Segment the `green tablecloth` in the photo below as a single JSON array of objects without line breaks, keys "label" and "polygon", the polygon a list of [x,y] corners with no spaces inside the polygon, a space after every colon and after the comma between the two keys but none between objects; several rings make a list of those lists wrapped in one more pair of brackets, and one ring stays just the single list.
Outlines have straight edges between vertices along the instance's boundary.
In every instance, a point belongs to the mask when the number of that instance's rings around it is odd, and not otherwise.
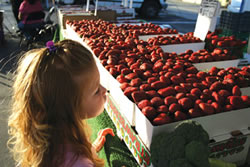
[{"label": "green tablecloth", "polygon": [[[119,136],[112,137],[111,135],[107,135],[106,138],[106,142],[103,148],[99,153],[99,157],[104,159],[106,161],[105,166],[110,167],[123,167],[121,166],[130,167],[137,167],[139,166],[132,154],[128,149],[124,142],[117,137]],[[96,139],[98,131],[100,130],[108,127],[113,129],[115,134],[116,134],[116,128],[106,111],[105,110],[102,114],[95,118],[89,119],[88,122],[92,129],[92,135],[91,137],[93,140]]]}]

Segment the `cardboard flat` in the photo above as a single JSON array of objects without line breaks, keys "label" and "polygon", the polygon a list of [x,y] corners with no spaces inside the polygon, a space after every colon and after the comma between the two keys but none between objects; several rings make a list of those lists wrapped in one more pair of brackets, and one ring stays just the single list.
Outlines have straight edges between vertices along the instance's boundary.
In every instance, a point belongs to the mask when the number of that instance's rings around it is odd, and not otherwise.
[{"label": "cardboard flat", "polygon": [[[244,108],[246,109],[235,110],[206,116],[191,119],[198,122],[199,122],[208,133],[211,140],[214,137],[225,134],[232,132],[230,131],[247,129],[250,125],[250,120],[249,122],[250,114],[250,108]],[[173,131],[175,126],[181,122],[182,121],[174,122],[172,123],[159,126],[153,126],[149,120],[144,116],[140,110],[136,109],[135,112],[136,116],[135,117],[135,124],[136,122],[135,129],[137,130],[138,134],[143,141],[145,145],[149,148],[152,140],[152,137],[162,132],[169,132]]]},{"label": "cardboard flat", "polygon": [[139,40],[143,40],[146,41],[151,38],[153,38],[159,36],[176,36],[179,34],[157,34],[155,35],[141,35],[139,36]]},{"label": "cardboard flat", "polygon": [[240,61],[240,59],[234,59],[236,60],[232,60],[218,61],[209,62],[199,63],[193,63],[194,66],[200,71],[205,71],[209,70],[214,66],[218,68],[224,68],[233,67],[237,67]]},{"label": "cardboard flat", "polygon": [[164,50],[162,51],[170,53],[172,52],[176,52],[178,54],[183,53],[187,50],[189,50],[189,49],[194,51],[195,52],[199,50],[204,49],[205,45],[205,42],[201,42],[197,43],[190,43],[178,44],[164,45],[160,45],[160,47]]}]

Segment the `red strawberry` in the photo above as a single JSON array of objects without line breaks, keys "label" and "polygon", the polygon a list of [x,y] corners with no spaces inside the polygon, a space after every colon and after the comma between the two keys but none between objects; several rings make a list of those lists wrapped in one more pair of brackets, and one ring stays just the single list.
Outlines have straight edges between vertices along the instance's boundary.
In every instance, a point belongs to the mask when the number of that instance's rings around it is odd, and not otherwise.
[{"label": "red strawberry", "polygon": [[168,85],[171,83],[170,79],[164,76],[161,76],[159,77],[160,81],[164,82],[167,86]]},{"label": "red strawberry", "polygon": [[181,83],[180,86],[181,86],[187,90],[189,92],[193,87],[191,83]]},{"label": "red strawberry", "polygon": [[229,111],[233,110],[233,106],[229,104],[228,104],[223,107],[223,111]]},{"label": "red strawberry", "polygon": [[213,83],[213,82],[217,81],[217,77],[215,76],[208,76],[205,78],[206,82],[208,82]]},{"label": "red strawberry", "polygon": [[146,91],[147,98],[150,99],[154,97],[159,97],[160,95],[154,90],[148,90],[150,91]]},{"label": "red strawberry", "polygon": [[177,103],[177,99],[175,97],[171,96],[167,96],[164,100],[164,103],[169,106],[170,105],[173,103]]},{"label": "red strawberry", "polygon": [[138,107],[141,109],[142,109],[147,106],[152,106],[151,102],[149,100],[145,99],[146,100],[143,100],[138,103]]},{"label": "red strawberry", "polygon": [[246,95],[242,95],[244,96],[241,96],[242,101],[248,106],[250,106],[250,97]]},{"label": "red strawberry", "polygon": [[116,78],[118,82],[123,83],[125,83],[129,81],[129,80],[124,77],[124,75],[118,75]]},{"label": "red strawberry", "polygon": [[140,78],[134,78],[136,79],[132,79],[130,83],[131,86],[134,87],[139,87],[141,85],[142,81]]},{"label": "red strawberry", "polygon": [[212,102],[211,104],[214,108],[216,113],[218,113],[223,112],[223,110],[221,106],[222,105],[220,105],[216,102]]},{"label": "red strawberry", "polygon": [[216,74],[220,71],[219,70],[218,68],[214,66],[215,67],[212,67],[209,71],[210,75],[218,75]]},{"label": "red strawberry", "polygon": [[124,91],[124,95],[128,97],[130,97],[132,93],[133,92],[138,90],[138,88],[134,87],[127,87]]},{"label": "red strawberry", "polygon": [[181,110],[181,106],[180,105],[176,103],[172,103],[169,107],[169,112],[173,113],[179,110]]},{"label": "red strawberry", "polygon": [[192,66],[190,67],[185,69],[186,72],[190,74],[194,74],[198,73],[198,71],[196,67]]},{"label": "red strawberry", "polygon": [[165,88],[159,89],[158,92],[162,97],[172,96],[170,95],[175,96],[176,92],[174,88],[172,87],[167,87]]},{"label": "red strawberry", "polygon": [[242,94],[240,89],[238,85],[235,85],[232,89],[232,95],[237,96],[241,96],[241,94]]},{"label": "red strawberry", "polygon": [[165,112],[165,113],[169,112],[169,110],[167,106],[165,105],[160,105],[159,107],[158,105],[157,112]]},{"label": "red strawberry", "polygon": [[153,106],[157,107],[164,104],[164,100],[162,98],[158,97],[154,97],[149,101],[151,102]]},{"label": "red strawberry", "polygon": [[165,82],[160,81],[156,81],[152,83],[151,82],[151,87],[156,90],[163,88],[167,86]]},{"label": "red strawberry", "polygon": [[177,93],[187,93],[186,89],[178,85],[173,88],[175,89]]},{"label": "red strawberry", "polygon": [[205,103],[200,103],[199,106],[203,112],[209,115],[214,113],[215,111],[215,110],[211,104]]},{"label": "red strawberry", "polygon": [[217,81],[215,82],[210,86],[209,90],[214,91],[218,91],[224,88],[224,85],[221,83],[223,82]]},{"label": "red strawberry", "polygon": [[130,84],[125,82],[126,83],[122,83],[120,86],[120,88],[124,91],[128,86],[129,88]]},{"label": "red strawberry", "polygon": [[140,85],[139,89],[140,87],[140,90],[147,91],[152,89],[150,85],[151,84],[144,84]]},{"label": "red strawberry", "polygon": [[180,76],[173,76],[169,79],[171,80],[173,84],[179,84],[184,82],[184,79]]},{"label": "red strawberry", "polygon": [[122,75],[126,75],[132,72],[131,70],[125,67],[125,68],[122,69],[121,72]]},{"label": "red strawberry", "polygon": [[174,118],[176,121],[185,120],[187,118],[186,114],[180,111],[176,111],[174,114]]},{"label": "red strawberry", "polygon": [[147,95],[146,95],[145,91],[135,91],[131,93],[132,99],[133,97],[134,102],[136,102],[136,103],[141,101],[142,100],[147,99]]},{"label": "red strawberry", "polygon": [[221,96],[216,92],[213,92],[212,95],[216,102],[218,102],[218,104],[223,105],[225,101],[225,98]]},{"label": "red strawberry", "polygon": [[169,123],[173,122],[172,121],[172,119],[164,113],[161,113],[161,116],[160,114],[155,118],[153,120],[153,125],[163,125]]},{"label": "red strawberry", "polygon": [[189,92],[192,94],[196,95],[198,98],[200,96],[202,92],[201,91],[199,88],[194,88]]},{"label": "red strawberry", "polygon": [[192,106],[193,108],[193,102],[190,98],[186,97],[183,98],[178,100],[178,102],[182,107],[182,108],[186,110],[191,108]]},{"label": "red strawberry", "polygon": [[198,111],[197,111],[193,108],[192,108],[188,110],[188,114],[193,118],[202,116],[202,114]]},{"label": "red strawberry", "polygon": [[149,106],[147,106],[142,109],[142,113],[150,120],[153,120],[156,116],[157,115],[156,111],[153,107]]},{"label": "red strawberry", "polygon": [[243,103],[244,105],[242,98],[241,100],[241,96],[229,96],[228,99],[229,97],[229,101],[232,106],[237,109],[240,108],[242,108]]},{"label": "red strawberry", "polygon": [[200,71],[196,74],[196,75],[199,79],[204,80],[205,78],[208,74],[206,72]]},{"label": "red strawberry", "polygon": [[232,94],[228,91],[224,89],[221,90],[219,90],[218,94],[223,97],[226,98]]},{"label": "red strawberry", "polygon": [[177,93],[175,97],[176,97],[177,101],[178,100],[182,98],[185,97],[186,94],[184,93]]},{"label": "red strawberry", "polygon": [[125,76],[126,79],[131,80],[138,77],[139,76],[135,73],[130,73],[126,75]]},{"label": "red strawberry", "polygon": [[147,81],[150,85],[151,84],[159,79],[156,78],[158,77],[151,77],[147,79]]}]

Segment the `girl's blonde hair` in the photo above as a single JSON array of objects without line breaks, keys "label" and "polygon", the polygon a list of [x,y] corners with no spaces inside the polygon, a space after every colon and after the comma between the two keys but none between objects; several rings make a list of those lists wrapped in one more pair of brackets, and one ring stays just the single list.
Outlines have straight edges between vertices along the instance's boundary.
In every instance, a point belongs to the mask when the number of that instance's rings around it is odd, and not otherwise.
[{"label": "girl's blonde hair", "polygon": [[28,52],[21,58],[17,69],[15,81],[13,87],[13,101],[12,112],[8,120],[10,138],[8,144],[13,154],[18,166],[25,167],[56,167],[64,162],[65,154],[65,144],[70,144],[76,155],[72,161],[72,164],[80,155],[90,159],[96,166],[104,166],[104,161],[93,155],[91,151],[92,146],[88,137],[86,123],[80,118],[79,109],[82,98],[82,90],[84,86],[76,82],[75,78],[88,73],[91,68],[95,67],[95,61],[91,52],[80,44],[70,40],[64,40],[55,44],[56,50],[51,52],[48,48],[37,49]]}]

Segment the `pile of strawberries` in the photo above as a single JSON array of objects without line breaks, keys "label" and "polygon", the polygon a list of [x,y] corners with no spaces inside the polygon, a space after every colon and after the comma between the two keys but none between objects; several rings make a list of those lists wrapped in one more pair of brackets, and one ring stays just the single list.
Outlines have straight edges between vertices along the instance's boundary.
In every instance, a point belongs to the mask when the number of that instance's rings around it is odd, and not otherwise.
[{"label": "pile of strawberries", "polygon": [[[239,109],[250,107],[250,97],[242,95],[240,88],[250,86],[250,66],[240,68],[232,67],[225,69],[221,69],[214,67],[207,72],[200,71],[191,63],[196,63],[210,61],[226,60],[230,57],[225,49],[215,49],[211,53],[204,49],[196,52],[189,50],[182,54],[178,55],[175,53],[166,53],[157,45],[143,40],[139,40],[138,35],[141,31],[140,26],[121,25],[119,26],[101,20],[95,21],[83,20],[85,21],[69,21],[67,22],[83,39],[93,51],[103,65],[110,73],[115,78],[122,84],[120,86],[125,95],[139,107],[144,115],[151,121],[153,125],[160,125],[176,121]],[[158,27],[156,31],[160,32],[165,31]],[[146,24],[146,26],[153,27],[152,24]],[[146,28],[144,23],[141,28]],[[187,33],[188,37],[193,33]],[[157,37],[156,39],[163,37]]]}]

